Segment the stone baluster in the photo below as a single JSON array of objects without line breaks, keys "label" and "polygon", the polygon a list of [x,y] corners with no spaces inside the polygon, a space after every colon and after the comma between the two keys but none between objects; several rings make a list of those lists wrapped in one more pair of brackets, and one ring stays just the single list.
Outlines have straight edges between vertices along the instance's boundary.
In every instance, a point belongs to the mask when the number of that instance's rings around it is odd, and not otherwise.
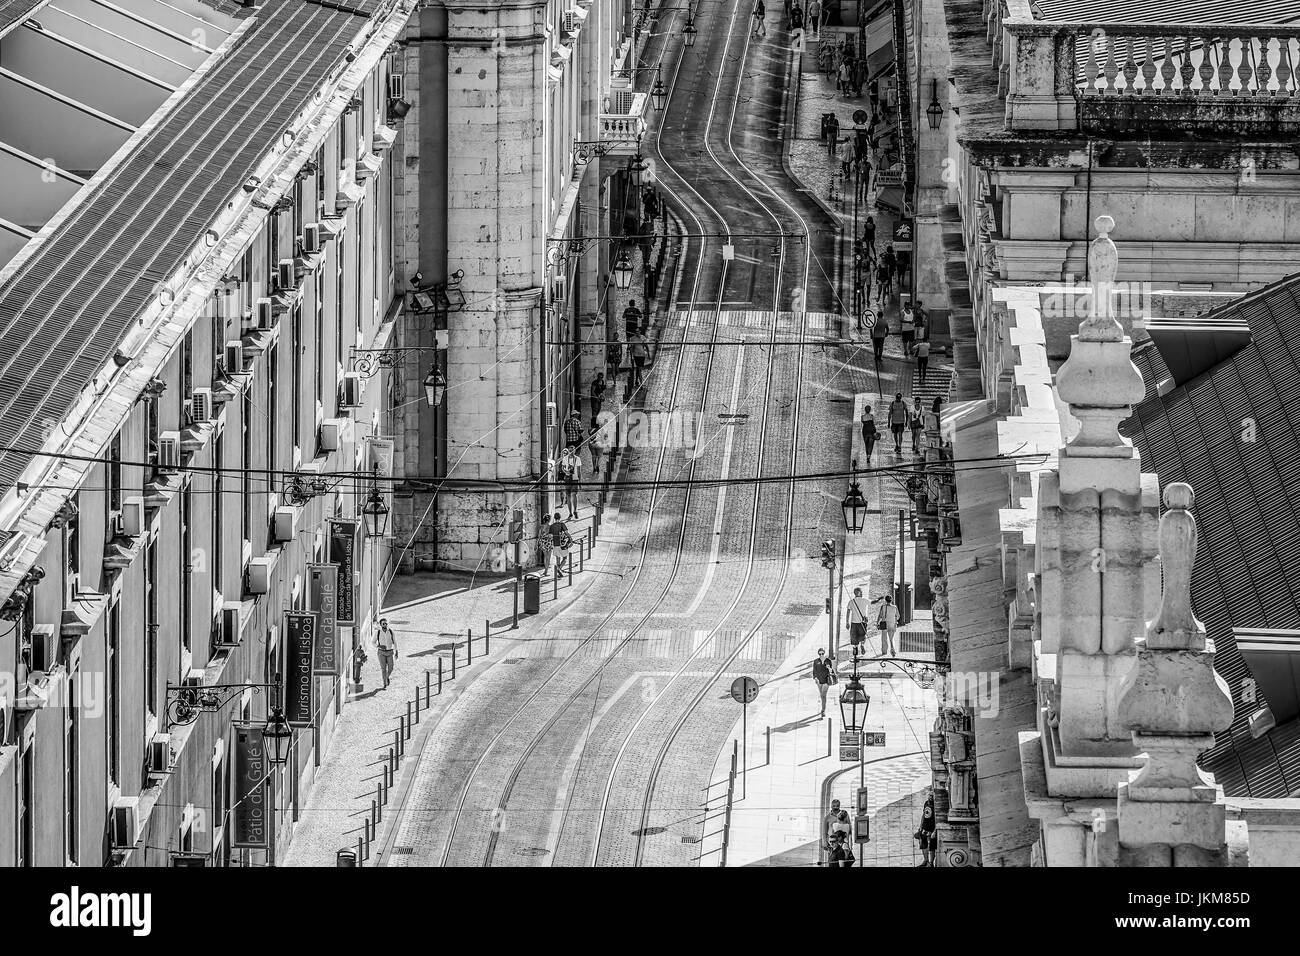
[{"label": "stone baluster", "polygon": [[1289,96],[1291,92],[1290,84],[1293,78],[1292,61],[1292,44],[1297,41],[1287,37],[1281,37],[1278,41],[1279,47],[1278,64],[1275,72],[1277,83],[1276,95],[1283,97]]},{"label": "stone baluster", "polygon": [[1217,86],[1218,94],[1224,96],[1231,95],[1233,72],[1231,52],[1232,37],[1223,37],[1218,41],[1215,48],[1218,55]]},{"label": "stone baluster", "polygon": [[1253,59],[1254,53],[1254,40],[1250,37],[1240,37],[1235,39],[1239,49],[1239,59],[1237,73],[1239,90],[1235,91],[1243,95],[1254,95],[1251,85],[1255,72]]},{"label": "stone baluster", "polygon": [[1173,482],[1164,491],[1165,510],[1159,533],[1163,586],[1159,611],[1137,643],[1137,660],[1120,690],[1118,720],[1131,729],[1135,745],[1144,752],[1145,762],[1118,790],[1120,866],[1217,866],[1226,863],[1225,811],[1212,778],[1197,767],[1197,755],[1214,744],[1214,732],[1226,729],[1233,720],[1233,704],[1227,684],[1214,670],[1215,647],[1191,607],[1191,581],[1198,540],[1197,527],[1190,511],[1195,497],[1190,485]]},{"label": "stone baluster", "polygon": [[1105,40],[1095,35],[1090,38],[1087,55],[1084,65],[1084,73],[1086,81],[1085,90],[1090,94],[1097,94],[1097,80],[1100,70],[1098,59],[1098,49]]},{"label": "stone baluster", "polygon": [[1156,91],[1155,79],[1158,69],[1155,60],[1155,52],[1157,40],[1153,38],[1144,38],[1143,43],[1145,56],[1144,57],[1141,69],[1143,79],[1142,90],[1143,95],[1154,95]]},{"label": "stone baluster", "polygon": [[1213,60],[1215,49],[1213,37],[1207,36],[1201,36],[1200,55],[1200,61],[1198,73],[1200,81],[1196,91],[1209,96],[1213,91],[1212,83],[1215,75]]},{"label": "stone baluster", "polygon": [[[1137,91],[1135,81],[1139,71],[1135,56],[1136,38],[1130,36],[1122,38],[1119,42],[1123,44],[1125,56],[1122,68],[1122,73],[1124,80],[1123,93],[1132,95]],[[1115,41],[1111,41],[1113,46]]]},{"label": "stone baluster", "polygon": [[1104,92],[1109,93],[1117,92],[1116,78],[1119,72],[1115,57],[1115,40],[1108,36],[1103,36],[1103,41],[1105,45],[1106,58],[1103,72],[1105,79]]},{"label": "stone baluster", "polygon": [[1174,59],[1174,43],[1172,37],[1166,36],[1163,40],[1163,54],[1160,72],[1162,81],[1159,93],[1164,96],[1173,92],[1175,87],[1176,69]]},{"label": "stone baluster", "polygon": [[1271,95],[1270,87],[1272,76],[1272,69],[1270,61],[1271,49],[1274,38],[1263,38],[1252,42],[1252,51],[1256,50],[1256,42],[1258,46],[1258,60],[1255,67],[1255,94],[1260,96]]},{"label": "stone baluster", "polygon": [[1181,82],[1179,91],[1182,95],[1189,96],[1193,94],[1193,86],[1196,76],[1196,69],[1192,61],[1193,41],[1191,35],[1184,35],[1181,39],[1181,49],[1182,61],[1179,70]]}]

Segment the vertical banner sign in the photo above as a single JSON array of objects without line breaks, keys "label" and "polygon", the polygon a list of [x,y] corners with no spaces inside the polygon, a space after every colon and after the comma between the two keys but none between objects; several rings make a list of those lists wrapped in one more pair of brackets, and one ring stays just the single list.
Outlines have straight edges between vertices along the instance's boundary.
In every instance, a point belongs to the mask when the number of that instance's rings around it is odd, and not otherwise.
[{"label": "vertical banner sign", "polygon": [[312,669],[315,675],[332,676],[337,674],[341,665],[341,656],[339,652],[337,609],[338,581],[338,568],[330,564],[311,564],[309,568],[309,610],[316,612],[318,617]]},{"label": "vertical banner sign", "polygon": [[268,848],[270,814],[268,804],[267,777],[269,769],[261,727],[235,727],[234,777],[235,781],[232,848]]},{"label": "vertical banner sign", "polygon": [[355,625],[355,599],[356,521],[331,521],[329,561],[338,566],[337,587],[337,624],[342,625]]},{"label": "vertical banner sign", "polygon": [[289,724],[294,727],[311,727],[313,720],[314,709],[313,704],[315,683],[313,676],[313,646],[315,642],[318,615],[314,612],[285,612],[286,653],[287,657],[285,714]]},{"label": "vertical banner sign", "polygon": [[383,478],[391,478],[393,473],[394,443],[392,439],[371,438],[369,442],[369,453],[368,472]]}]

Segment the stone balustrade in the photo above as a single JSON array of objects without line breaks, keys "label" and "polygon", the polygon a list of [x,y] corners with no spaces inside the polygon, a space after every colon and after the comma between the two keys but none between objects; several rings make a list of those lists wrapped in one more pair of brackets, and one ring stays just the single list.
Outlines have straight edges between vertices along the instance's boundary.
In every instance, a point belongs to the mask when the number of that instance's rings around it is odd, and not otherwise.
[{"label": "stone balustrade", "polygon": [[1027,0],[985,0],[984,13],[993,66],[998,70],[1000,92],[1006,96],[1006,124],[1009,129],[1062,129],[1102,134],[1130,130],[1183,129],[1281,136],[1300,130],[1300,25],[1182,24],[1178,23],[1034,20]]},{"label": "stone balustrade", "polygon": [[634,93],[625,98],[627,102],[626,112],[602,112],[599,121],[599,134],[601,141],[625,145],[626,149],[615,149],[610,152],[615,155],[631,154],[635,152],[638,143],[647,131],[646,115],[649,97],[647,93]]}]

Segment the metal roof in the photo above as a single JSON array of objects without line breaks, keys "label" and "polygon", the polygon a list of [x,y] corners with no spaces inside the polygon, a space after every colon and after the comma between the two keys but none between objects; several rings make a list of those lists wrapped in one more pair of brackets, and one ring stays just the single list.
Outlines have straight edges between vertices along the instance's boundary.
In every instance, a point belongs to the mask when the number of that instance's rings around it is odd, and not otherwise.
[{"label": "metal roof", "polygon": [[[1156,471],[1162,485],[1177,481],[1190,482],[1196,493],[1194,512],[1201,536],[1192,581],[1193,605],[1216,645],[1215,668],[1232,689],[1235,713],[1233,725],[1200,760],[1231,796],[1284,797],[1300,790],[1300,720],[1282,724],[1257,739],[1251,736],[1247,720],[1266,700],[1261,680],[1250,672],[1233,636],[1234,629],[1294,629],[1300,626],[1300,400],[1300,276],[1296,274],[1240,299],[1210,315],[1243,319],[1252,329],[1253,341],[1205,373],[1161,396],[1150,390],[1124,428],[1140,449],[1144,470]],[[1149,356],[1138,356],[1146,374],[1155,379],[1162,373]]]},{"label": "metal roof", "polygon": [[1043,14],[1036,19],[1073,22],[1109,21],[1114,22],[1152,22],[1166,24],[1199,23],[1269,24],[1289,23],[1300,18],[1300,0],[1267,0],[1261,3],[1244,4],[1237,0],[1128,0],[1036,0]]},{"label": "metal roof", "polygon": [[0,0],[0,34],[4,33],[14,26],[24,21],[31,13],[44,4],[48,0]]},{"label": "metal roof", "polygon": [[[156,283],[171,276],[326,77],[364,26],[361,10],[378,8],[379,0],[352,0],[353,11],[304,0],[266,0],[244,37],[105,179],[101,185],[0,288],[0,446],[41,447],[44,421],[62,422],[136,320],[154,299]],[[12,488],[33,457],[29,454],[0,452],[0,493]]]}]

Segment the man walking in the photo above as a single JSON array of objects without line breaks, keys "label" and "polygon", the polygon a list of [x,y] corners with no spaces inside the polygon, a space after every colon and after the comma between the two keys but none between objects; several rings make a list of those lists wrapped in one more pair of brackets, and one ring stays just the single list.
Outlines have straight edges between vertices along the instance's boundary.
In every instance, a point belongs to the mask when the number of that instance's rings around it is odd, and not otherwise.
[{"label": "man walking", "polygon": [[564,431],[567,444],[576,448],[581,445],[584,436],[580,413],[576,405],[572,409],[569,416],[564,423]]},{"label": "man walking", "polygon": [[761,37],[766,35],[765,18],[766,14],[764,0],[758,0],[753,12],[754,24],[753,35]]},{"label": "man walking", "polygon": [[562,518],[560,512],[556,511],[553,516],[553,520],[547,529],[547,534],[550,545],[549,565],[554,569],[554,574],[558,577],[569,547],[572,543],[572,539]]},{"label": "man walking", "polygon": [[830,811],[824,816],[823,821],[822,834],[824,843],[829,849],[829,845],[833,840],[833,835],[840,816],[841,806],[840,800],[836,799],[831,802]]},{"label": "man walking", "polygon": [[648,359],[648,349],[644,337],[638,333],[629,337],[630,352],[633,364],[633,375],[632,388],[634,389],[640,386],[642,382],[642,370]]},{"label": "man walking", "polygon": [[395,659],[398,655],[398,648],[394,633],[390,628],[388,619],[381,619],[376,637],[376,644],[378,651],[383,685],[386,690],[389,685]]},{"label": "man walking", "polygon": [[908,410],[901,393],[897,393],[888,410],[888,420],[891,432],[893,436],[896,456],[901,457],[903,434],[908,422]]},{"label": "man walking", "polygon": [[916,344],[917,369],[917,385],[920,386],[924,385],[925,380],[928,368],[928,361],[930,344],[928,340],[923,339]]},{"label": "man walking", "polygon": [[863,596],[861,587],[854,589],[853,596],[848,605],[846,613],[846,621],[849,627],[852,653],[855,658],[860,656],[861,646],[866,639],[870,608],[870,603]]},{"label": "man walking", "polygon": [[642,326],[642,312],[637,308],[635,299],[631,299],[628,304],[623,313],[626,333],[629,341],[634,334],[640,333]]},{"label": "man walking", "polygon": [[607,389],[604,373],[600,371],[592,382],[590,390],[591,415],[593,419],[598,418],[601,412],[603,405],[603,397]]},{"label": "man walking", "polygon": [[570,444],[565,450],[558,464],[558,471],[565,488],[565,498],[569,511],[569,519],[578,519],[577,504],[577,496],[578,482],[581,476],[582,466],[581,458],[576,454],[576,445]]},{"label": "man walking", "polygon": [[873,259],[876,257],[875,238],[876,234],[876,224],[873,216],[868,214],[864,228],[863,238],[870,257]]},{"label": "man walking", "polygon": [[821,19],[821,4],[820,0],[810,0],[807,7],[806,25],[813,38],[818,38],[820,33]]},{"label": "man walking", "polygon": [[913,455],[921,455],[920,441],[925,422],[925,413],[921,397],[917,396],[914,399],[914,405],[909,415],[909,426],[911,433]]},{"label": "man walking", "polygon": [[883,603],[877,618],[877,625],[881,633],[881,657],[896,657],[895,641],[898,623],[898,608],[893,604],[892,596],[887,595],[880,599]]},{"label": "man walking", "polygon": [[887,320],[883,310],[878,316],[871,332],[875,358],[877,365],[881,362],[888,332]]},{"label": "man walking", "polygon": [[812,666],[812,676],[816,684],[820,700],[820,710],[819,717],[825,716],[827,694],[832,681],[831,663],[827,657],[825,649],[818,649],[818,655]]}]

